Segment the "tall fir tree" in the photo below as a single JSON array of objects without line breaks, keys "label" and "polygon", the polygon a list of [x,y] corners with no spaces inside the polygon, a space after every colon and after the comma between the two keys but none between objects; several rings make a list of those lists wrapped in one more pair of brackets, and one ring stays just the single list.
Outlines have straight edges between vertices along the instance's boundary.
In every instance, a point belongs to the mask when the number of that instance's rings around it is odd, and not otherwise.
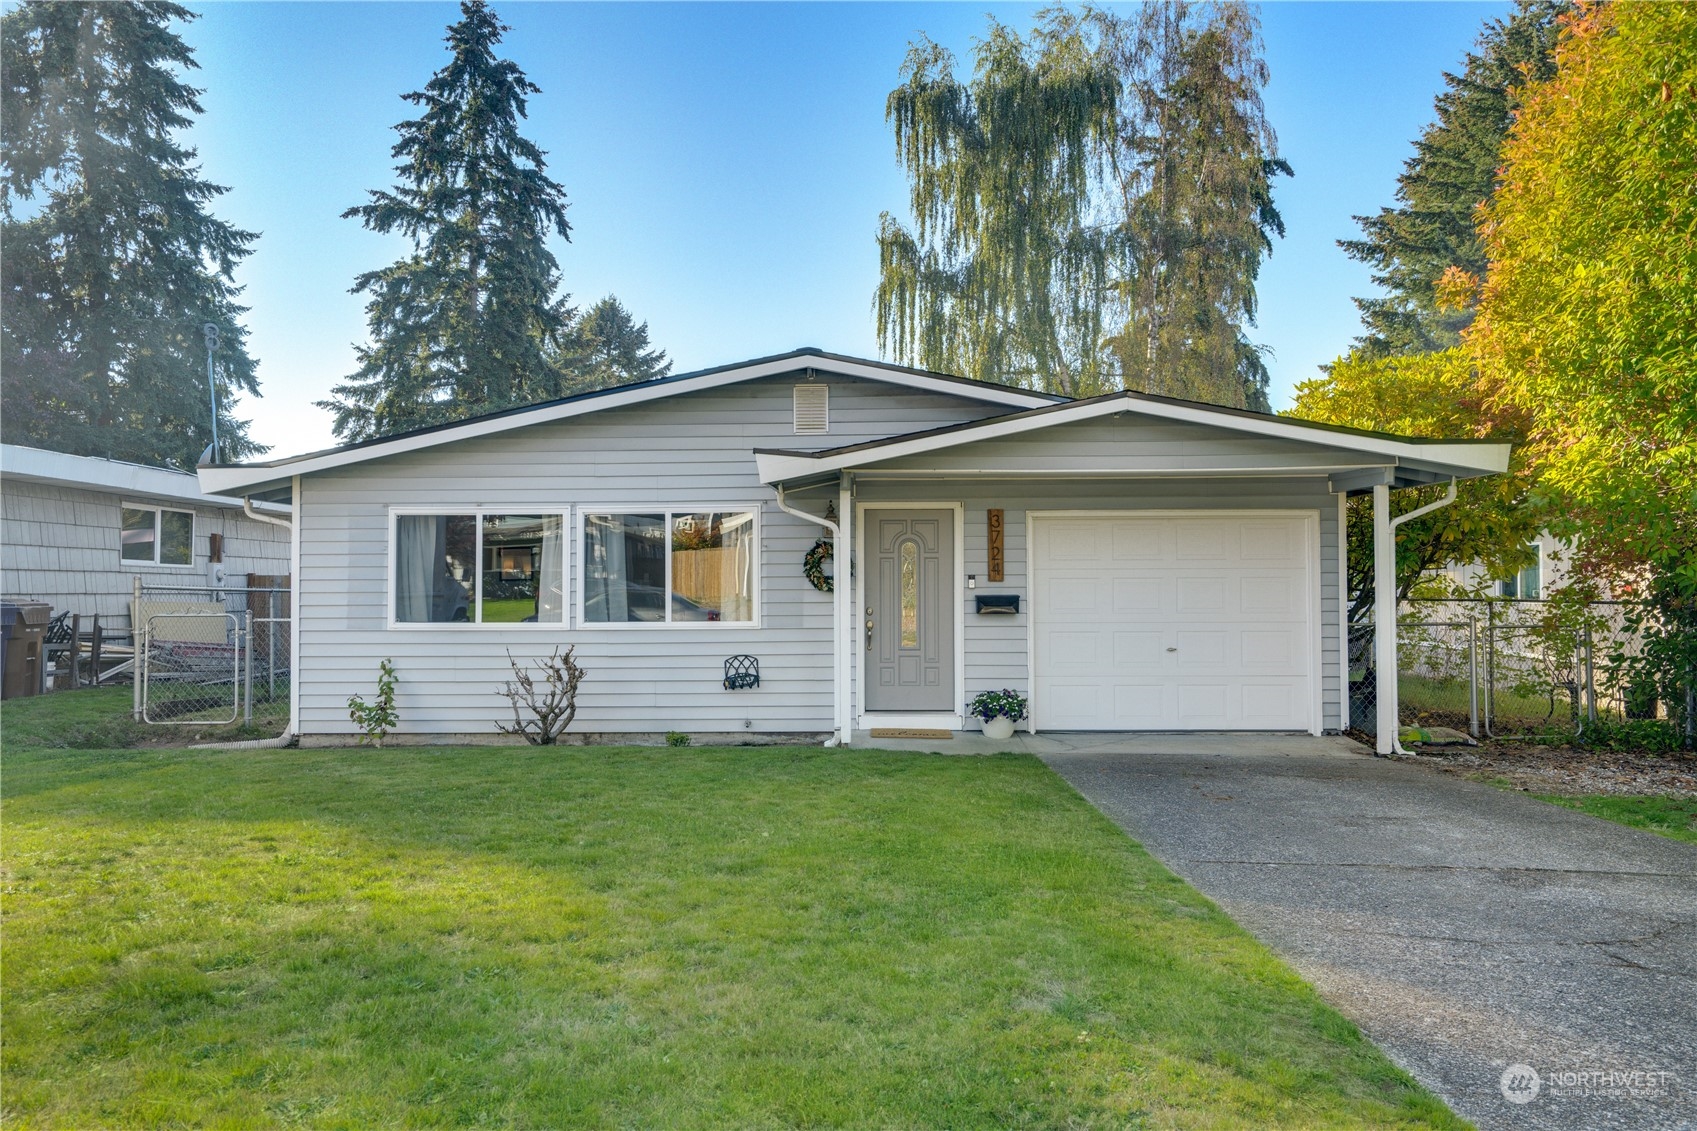
[{"label": "tall fir tree", "polygon": [[1487,22],[1475,50],[1467,54],[1461,74],[1445,73],[1445,89],[1435,98],[1435,118],[1418,139],[1398,181],[1396,206],[1357,219],[1364,234],[1362,239],[1339,241],[1349,256],[1374,268],[1373,281],[1386,293],[1356,300],[1366,331],[1356,344],[1362,357],[1415,354],[1454,347],[1473,318],[1473,303],[1446,307],[1438,293],[1439,280],[1452,268],[1480,278],[1486,273],[1486,253],[1476,226],[1477,209],[1490,200],[1497,186],[1502,149],[1526,84],[1549,80],[1555,73],[1554,53],[1559,17],[1571,7],[1562,0],[1518,0],[1511,16]]},{"label": "tall fir tree", "polygon": [[218,328],[219,457],[232,460],[262,451],[230,411],[237,394],[259,395],[232,274],[257,237],[212,216],[208,206],[227,189],[201,178],[195,151],[176,140],[200,112],[199,90],[183,82],[180,74],[196,66],[191,51],[171,26],[196,18],[186,8],[158,0],[118,3],[32,2],[0,17],[0,135],[3,139],[0,221],[3,231],[0,385],[5,407],[0,432],[8,442],[150,464],[192,467],[212,437],[203,324]]},{"label": "tall fir tree", "polygon": [[1126,214],[1131,265],[1122,282],[1127,308],[1125,327],[1110,340],[1128,389],[1268,411],[1269,376],[1260,350],[1246,335],[1257,314],[1256,284],[1261,263],[1285,228],[1273,201],[1272,178],[1292,171],[1278,154],[1276,138],[1265,114],[1260,92],[1268,80],[1255,13],[1244,4],[1201,5],[1175,0],[1144,5],[1134,17],[1096,16],[1103,24],[1105,44],[1125,82],[1124,121],[1114,163]]},{"label": "tall fir tree", "polygon": [[639,323],[615,296],[609,295],[577,315],[565,337],[565,346],[550,359],[563,375],[563,391],[569,395],[657,379],[669,375],[672,366],[664,351],[651,346],[647,322]]},{"label": "tall fir tree", "polygon": [[1272,200],[1272,177],[1286,172],[1259,98],[1267,77],[1254,12],[1244,4],[1165,0],[1129,17],[1096,10],[1044,10],[1028,39],[995,22],[976,50],[973,80],[959,80],[950,54],[927,39],[913,45],[886,110],[910,184],[912,229],[885,214],[879,232],[881,276],[874,307],[884,352],[908,363],[1080,396],[1120,387],[1266,410],[1267,373],[1245,330],[1255,322],[1255,277],[1282,224]]},{"label": "tall fir tree", "polygon": [[552,362],[574,315],[559,287],[558,263],[546,244],[553,233],[569,240],[565,189],[546,175],[544,152],[518,132],[530,96],[540,91],[515,64],[494,53],[506,28],[482,0],[463,0],[460,20],[447,30],[450,60],[422,90],[402,96],[424,112],[397,126],[398,183],[392,191],[372,191],[370,203],[346,211],[372,231],[403,234],[413,242],[412,254],[386,268],[359,275],[353,291],[366,294],[371,343],[357,350],[360,368],[319,405],[333,411],[335,433],[346,441],[358,441],[548,399],[565,392],[565,376]]}]

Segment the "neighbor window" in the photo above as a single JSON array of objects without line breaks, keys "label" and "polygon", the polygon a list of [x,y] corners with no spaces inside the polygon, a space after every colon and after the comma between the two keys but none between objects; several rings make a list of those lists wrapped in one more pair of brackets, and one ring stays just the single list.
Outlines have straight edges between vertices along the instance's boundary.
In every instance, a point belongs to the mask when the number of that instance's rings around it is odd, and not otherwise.
[{"label": "neighbor window", "polygon": [[751,511],[655,511],[651,512],[585,514],[583,536],[583,623],[592,624],[637,622],[658,623],[751,623],[754,619],[756,556],[755,514]]},{"label": "neighbor window", "polygon": [[120,546],[121,560],[126,562],[174,566],[192,566],[193,560],[194,513],[187,511],[125,503],[121,509],[122,528]]},{"label": "neighbor window", "polygon": [[564,520],[561,514],[514,514],[502,512],[471,512],[460,514],[396,514],[394,538],[394,620],[398,623],[464,623],[477,624],[564,623]]},{"label": "neighbor window", "polygon": [[1534,555],[1533,562],[1518,572],[1513,578],[1499,582],[1499,596],[1535,600],[1541,598],[1542,566],[1542,545],[1533,542],[1528,547]]}]

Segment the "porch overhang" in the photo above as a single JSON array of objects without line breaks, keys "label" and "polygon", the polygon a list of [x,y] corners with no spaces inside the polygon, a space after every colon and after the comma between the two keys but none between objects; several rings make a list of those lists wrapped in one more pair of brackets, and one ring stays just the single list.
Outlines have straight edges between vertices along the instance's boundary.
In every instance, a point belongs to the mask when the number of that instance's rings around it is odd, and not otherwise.
[{"label": "porch overhang", "polygon": [[[1041,408],[934,430],[820,451],[755,449],[760,481],[796,489],[835,482],[843,472],[860,479],[1160,479],[1323,476],[1334,493],[1357,494],[1377,486],[1412,487],[1506,472],[1511,445],[1492,441],[1423,439],[1364,431],[1126,392]],[[1205,428],[1224,442],[1208,445],[1208,450],[1112,451],[1033,458],[1010,450],[1020,441],[1045,430],[1117,417]],[[976,447],[976,459],[962,450]]]}]

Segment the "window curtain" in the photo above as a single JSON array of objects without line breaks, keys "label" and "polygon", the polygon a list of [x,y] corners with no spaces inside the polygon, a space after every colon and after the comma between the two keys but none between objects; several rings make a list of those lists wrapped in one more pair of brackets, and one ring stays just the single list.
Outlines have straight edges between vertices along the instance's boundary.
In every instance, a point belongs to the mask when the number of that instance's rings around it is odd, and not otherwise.
[{"label": "window curtain", "polygon": [[561,623],[564,619],[563,563],[564,541],[562,519],[550,516],[543,519],[540,559],[535,580],[537,596],[537,621],[547,623]]},{"label": "window curtain", "polygon": [[590,516],[586,523],[586,557],[590,563],[585,572],[585,620],[591,622],[622,622],[629,619],[625,524],[620,516]]},{"label": "window curtain", "polygon": [[428,622],[438,619],[433,612],[438,581],[453,581],[446,571],[447,537],[447,517],[431,515],[402,515],[397,518],[396,568],[396,621],[401,622]]}]

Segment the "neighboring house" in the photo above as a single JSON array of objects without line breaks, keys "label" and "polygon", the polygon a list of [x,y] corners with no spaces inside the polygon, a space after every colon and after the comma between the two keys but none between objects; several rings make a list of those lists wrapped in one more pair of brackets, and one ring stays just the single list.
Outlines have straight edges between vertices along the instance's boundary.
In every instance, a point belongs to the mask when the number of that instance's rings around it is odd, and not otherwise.
[{"label": "neighboring house", "polygon": [[[402,734],[490,736],[507,709],[508,654],[525,663],[572,643],[585,670],[575,730],[589,734],[833,735],[879,726],[962,729],[970,695],[1007,686],[1030,694],[1035,729],[1336,731],[1345,723],[1340,666],[1339,522],[1346,493],[1488,475],[1506,468],[1508,445],[1404,439],[1129,392],[1079,401],[803,349],[790,354],[606,391],[289,459],[199,469],[205,490],[239,496],[289,491],[295,504],[295,729],[307,740],[348,736],[347,695],[372,692],[380,660],[394,660]],[[854,549],[852,582],[827,595],[804,578],[803,560],[819,538],[840,536]],[[724,661],[746,654],[759,660],[758,688],[726,690]],[[982,598],[1019,598],[1018,612],[980,609]]]},{"label": "neighboring house", "polygon": [[[206,586],[215,583],[215,564],[210,559],[214,538],[219,542],[226,586],[245,586],[247,574],[282,575],[289,573],[289,529],[244,516],[241,499],[203,495],[193,473],[13,445],[0,445],[0,591],[5,597],[50,602],[55,610],[102,618],[103,627],[127,631],[134,577],[141,576],[147,585]],[[263,513],[286,517],[287,507],[265,506]]]},{"label": "neighboring house", "polygon": [[1546,531],[1541,533],[1529,545],[1534,555],[1533,560],[1510,578],[1492,577],[1483,565],[1476,563],[1451,566],[1436,572],[1460,591],[1485,596],[1536,600],[1546,598],[1566,582],[1567,568],[1573,549],[1573,543],[1554,536]]}]

